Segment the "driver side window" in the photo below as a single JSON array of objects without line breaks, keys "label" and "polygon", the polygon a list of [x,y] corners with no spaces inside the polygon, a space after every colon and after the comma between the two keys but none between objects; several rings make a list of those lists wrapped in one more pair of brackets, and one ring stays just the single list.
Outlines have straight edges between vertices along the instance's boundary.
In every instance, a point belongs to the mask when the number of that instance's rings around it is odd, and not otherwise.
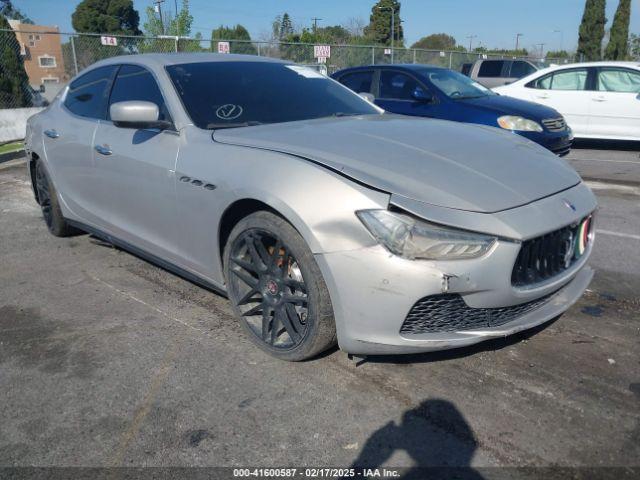
[{"label": "driver side window", "polygon": [[166,106],[161,92],[153,76],[149,71],[142,67],[134,65],[122,65],[117,75],[111,94],[109,105],[123,101],[145,101],[153,103],[157,105],[159,110],[159,120],[171,121],[171,117]]}]

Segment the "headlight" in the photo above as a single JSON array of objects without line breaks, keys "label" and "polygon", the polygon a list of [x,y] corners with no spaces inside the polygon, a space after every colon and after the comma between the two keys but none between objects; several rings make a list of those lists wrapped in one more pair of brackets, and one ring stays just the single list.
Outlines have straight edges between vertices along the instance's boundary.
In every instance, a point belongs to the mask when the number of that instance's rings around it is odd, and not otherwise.
[{"label": "headlight", "polygon": [[528,131],[543,132],[542,126],[536,122],[522,117],[516,116],[502,116],[497,119],[497,122],[500,127],[504,129],[518,131]]},{"label": "headlight", "polygon": [[404,214],[392,212],[385,210],[363,210],[355,213],[376,239],[392,253],[410,259],[449,260],[467,259],[480,257],[490,250],[497,239],[491,236],[449,228],[429,223]]}]

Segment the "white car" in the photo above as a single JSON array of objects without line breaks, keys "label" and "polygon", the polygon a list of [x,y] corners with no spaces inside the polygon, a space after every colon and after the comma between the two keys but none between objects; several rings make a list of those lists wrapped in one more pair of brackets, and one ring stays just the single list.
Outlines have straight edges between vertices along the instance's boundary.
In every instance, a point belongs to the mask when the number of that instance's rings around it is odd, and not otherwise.
[{"label": "white car", "polygon": [[573,131],[574,137],[640,141],[640,62],[593,62],[554,66],[538,71],[511,84],[492,89],[499,94],[536,102],[554,108],[562,114]]}]

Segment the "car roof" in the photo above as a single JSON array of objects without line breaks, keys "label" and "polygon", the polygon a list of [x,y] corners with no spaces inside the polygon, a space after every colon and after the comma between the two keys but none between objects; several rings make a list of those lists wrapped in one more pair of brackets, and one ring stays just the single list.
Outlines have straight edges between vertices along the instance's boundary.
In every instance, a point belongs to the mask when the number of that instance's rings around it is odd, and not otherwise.
[{"label": "car roof", "polygon": [[289,64],[290,62],[272,58],[252,55],[208,53],[197,52],[195,53],[157,53],[126,55],[122,55],[113,57],[94,63],[91,68],[111,65],[116,64],[133,63],[153,68],[163,67],[169,65],[209,62],[253,62],[276,63]]},{"label": "car roof", "polygon": [[364,70],[379,69],[395,69],[415,71],[434,70],[448,70],[447,68],[435,65],[425,64],[374,64],[370,65],[366,65],[354,67],[349,67],[338,71],[333,74],[334,75]]}]

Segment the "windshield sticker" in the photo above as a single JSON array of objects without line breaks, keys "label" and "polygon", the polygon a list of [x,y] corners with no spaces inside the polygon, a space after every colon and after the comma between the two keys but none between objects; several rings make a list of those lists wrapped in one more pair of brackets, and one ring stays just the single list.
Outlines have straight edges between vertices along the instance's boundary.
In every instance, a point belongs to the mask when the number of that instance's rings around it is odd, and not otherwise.
[{"label": "windshield sticker", "polygon": [[286,67],[302,76],[306,78],[325,79],[326,77],[320,73],[310,68],[297,65],[286,65]]},{"label": "windshield sticker", "polygon": [[241,116],[243,112],[243,108],[239,105],[231,104],[226,104],[219,107],[215,112],[217,117],[223,120],[234,120]]}]

